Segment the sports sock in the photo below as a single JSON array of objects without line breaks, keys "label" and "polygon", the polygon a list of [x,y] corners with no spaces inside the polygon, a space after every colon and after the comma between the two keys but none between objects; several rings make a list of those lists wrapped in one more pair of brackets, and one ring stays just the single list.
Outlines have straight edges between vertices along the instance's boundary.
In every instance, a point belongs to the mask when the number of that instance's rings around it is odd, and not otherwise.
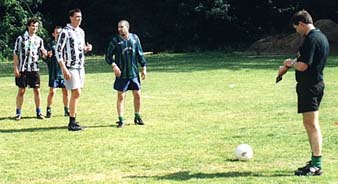
[{"label": "sports sock", "polygon": [[321,162],[322,156],[313,156],[312,154],[311,161],[311,165],[316,167],[321,168]]},{"label": "sports sock", "polygon": [[36,113],[37,115],[41,114],[41,109],[40,108],[36,108]]},{"label": "sports sock", "polygon": [[135,119],[140,119],[141,117],[140,113],[139,112],[135,112]]},{"label": "sports sock", "polygon": [[17,115],[21,115],[21,109],[16,109],[16,113]]},{"label": "sports sock", "polygon": [[119,116],[118,118],[120,122],[123,122],[124,120],[123,116]]},{"label": "sports sock", "polygon": [[64,107],[64,112],[67,113],[69,112],[69,108],[68,107]]},{"label": "sports sock", "polygon": [[49,113],[51,113],[51,107],[47,107],[46,111]]}]

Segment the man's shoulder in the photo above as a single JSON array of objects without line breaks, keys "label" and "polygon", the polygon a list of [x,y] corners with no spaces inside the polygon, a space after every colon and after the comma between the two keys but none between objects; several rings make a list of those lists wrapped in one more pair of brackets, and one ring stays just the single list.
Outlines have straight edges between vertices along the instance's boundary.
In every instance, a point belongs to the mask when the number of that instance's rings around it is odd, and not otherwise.
[{"label": "man's shoulder", "polygon": [[134,33],[129,33],[131,37],[131,38],[138,39],[139,39],[138,35]]},{"label": "man's shoulder", "polygon": [[113,35],[111,39],[111,41],[115,42],[119,42],[121,39],[122,38],[118,35]]},{"label": "man's shoulder", "polygon": [[43,40],[40,36],[36,35],[35,34],[35,38],[40,41],[44,41]]}]

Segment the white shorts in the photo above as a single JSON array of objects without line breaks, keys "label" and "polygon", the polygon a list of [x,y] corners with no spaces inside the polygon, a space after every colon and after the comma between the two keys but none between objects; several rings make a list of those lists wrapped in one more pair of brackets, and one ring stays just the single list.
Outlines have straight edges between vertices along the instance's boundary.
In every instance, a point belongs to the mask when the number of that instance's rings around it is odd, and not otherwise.
[{"label": "white shorts", "polygon": [[83,88],[84,84],[85,76],[85,72],[84,68],[78,69],[70,68],[68,69],[71,75],[71,79],[69,80],[64,80],[65,84],[67,90],[71,90],[76,89]]}]

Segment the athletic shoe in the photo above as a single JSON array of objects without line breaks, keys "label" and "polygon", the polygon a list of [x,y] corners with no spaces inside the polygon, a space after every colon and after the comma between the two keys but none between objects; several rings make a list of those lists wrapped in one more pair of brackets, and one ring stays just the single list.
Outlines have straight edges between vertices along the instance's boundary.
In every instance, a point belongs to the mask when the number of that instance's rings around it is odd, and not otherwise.
[{"label": "athletic shoe", "polygon": [[321,168],[314,166],[311,165],[311,162],[308,162],[305,166],[297,169],[297,171],[295,171],[295,175],[300,176],[319,176],[323,174],[321,173],[323,173]]},{"label": "athletic shoe", "polygon": [[311,167],[311,160],[305,163],[307,164],[303,167],[298,168],[297,171],[302,170],[303,170],[308,167],[309,167],[309,164]]},{"label": "athletic shoe", "polygon": [[51,118],[51,112],[47,111],[46,118]]},{"label": "athletic shoe", "polygon": [[140,118],[134,118],[134,121],[135,125],[144,125],[144,123],[142,119]]},{"label": "athletic shoe", "polygon": [[64,114],[64,116],[69,116],[69,111],[65,111]]},{"label": "athletic shoe", "polygon": [[17,121],[21,120],[21,114],[16,114],[15,119]]},{"label": "athletic shoe", "polygon": [[123,128],[125,124],[123,121],[119,121],[115,123],[117,123],[117,128]]},{"label": "athletic shoe", "polygon": [[37,114],[37,119],[45,119],[45,117],[40,113],[41,114]]},{"label": "athletic shoe", "polygon": [[77,121],[76,123],[70,124],[68,124],[68,130],[71,131],[76,131],[83,130],[83,129],[78,123]]}]

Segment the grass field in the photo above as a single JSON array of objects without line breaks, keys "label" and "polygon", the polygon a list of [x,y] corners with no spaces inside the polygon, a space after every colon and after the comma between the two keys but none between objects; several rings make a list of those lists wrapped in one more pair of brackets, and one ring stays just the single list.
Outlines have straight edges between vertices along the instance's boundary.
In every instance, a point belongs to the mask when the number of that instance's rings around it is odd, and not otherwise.
[{"label": "grass field", "polygon": [[[278,66],[286,56],[251,56],[243,54],[227,55],[223,53],[163,54],[148,56],[148,78],[142,83],[143,115],[146,126],[133,126],[133,116],[132,93],[127,94],[125,115],[128,126],[121,129],[116,128],[117,117],[115,108],[116,92],[111,88],[114,78],[110,68],[101,57],[88,57],[86,65],[86,78],[85,87],[79,104],[78,117],[80,124],[87,127],[85,131],[77,132],[70,132],[65,129],[69,118],[63,117],[63,107],[60,90],[56,95],[52,119],[36,120],[32,89],[27,91],[23,108],[23,119],[18,122],[13,119],[15,111],[15,100],[17,89],[14,83],[12,63],[0,63],[0,183],[56,183],[60,184],[95,183],[250,183],[338,183],[338,149],[338,125],[334,125],[338,118],[338,56],[331,56],[325,69],[326,93],[322,103],[320,118],[324,138],[323,157],[324,176],[318,177],[295,177],[292,172],[309,160],[311,154],[306,134],[301,121],[301,115],[297,114],[294,71],[290,71],[278,85],[274,84]],[[234,160],[234,150],[239,143],[249,143],[254,151],[254,158],[248,162],[241,162]],[[45,112],[48,89],[47,84],[46,66],[42,63],[42,107]]]}]

